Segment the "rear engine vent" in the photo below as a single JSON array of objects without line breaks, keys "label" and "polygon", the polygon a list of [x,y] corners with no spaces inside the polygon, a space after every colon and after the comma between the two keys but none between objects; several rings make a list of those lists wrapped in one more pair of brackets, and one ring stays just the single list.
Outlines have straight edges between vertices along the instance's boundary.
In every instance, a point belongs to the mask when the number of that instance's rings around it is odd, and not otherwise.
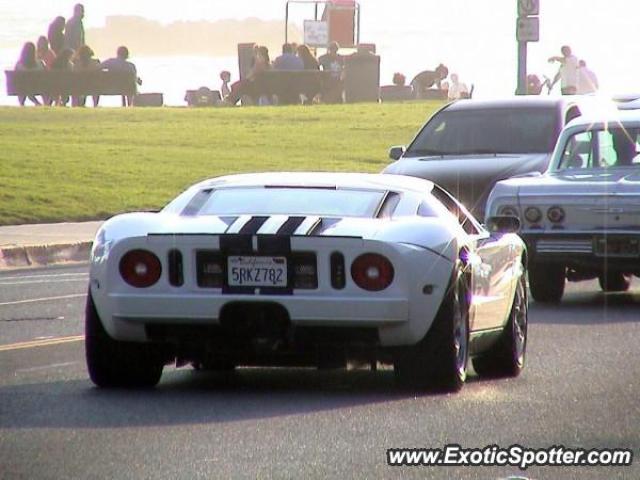
[{"label": "rear engine vent", "polygon": [[173,249],[168,252],[168,267],[169,283],[173,286],[178,287],[182,286],[184,282],[183,265],[183,259],[182,254],[179,250]]},{"label": "rear engine vent", "polygon": [[291,261],[293,269],[293,273],[292,277],[294,289],[315,289],[318,287],[317,270],[317,263],[315,253],[295,253],[291,255]]},{"label": "rear engine vent", "polygon": [[345,287],[346,283],[345,265],[344,256],[338,252],[332,253],[330,258],[331,276],[331,284],[334,289],[342,289]]},{"label": "rear engine vent", "polygon": [[225,257],[217,251],[198,251],[196,254],[197,276],[197,283],[200,288],[222,288],[226,269],[225,266]]}]

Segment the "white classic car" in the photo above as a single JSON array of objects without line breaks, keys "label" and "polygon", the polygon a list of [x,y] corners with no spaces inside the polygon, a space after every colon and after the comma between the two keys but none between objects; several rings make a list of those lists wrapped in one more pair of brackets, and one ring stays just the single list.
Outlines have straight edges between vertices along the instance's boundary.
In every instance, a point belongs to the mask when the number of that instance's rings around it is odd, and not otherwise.
[{"label": "white classic car", "polygon": [[337,367],[346,365],[347,360],[393,363],[399,380],[413,388],[435,387],[455,391],[462,387],[470,355],[478,374],[516,376],[524,366],[527,327],[526,254],[522,240],[515,234],[519,223],[511,217],[491,219],[489,232],[465,211],[451,196],[429,181],[394,175],[307,173],[267,173],[225,176],[201,182],[186,190],[158,213],[128,213],[111,218],[98,230],[91,255],[90,286],[86,310],[86,356],[91,380],[98,386],[153,386],[159,381],[164,365],[174,362],[206,369],[231,369],[240,365],[291,365]]},{"label": "white classic car", "polygon": [[605,114],[596,120],[584,118],[577,119],[568,124],[559,138],[549,170],[543,175],[515,178],[497,183],[490,195],[487,215],[512,215],[520,218],[522,226],[521,235],[527,244],[529,255],[529,280],[532,297],[539,302],[559,302],[564,292],[565,280],[575,281],[598,278],[603,291],[625,291],[630,287],[630,275],[640,275],[640,159],[638,142],[640,138],[640,111],[622,111]]}]

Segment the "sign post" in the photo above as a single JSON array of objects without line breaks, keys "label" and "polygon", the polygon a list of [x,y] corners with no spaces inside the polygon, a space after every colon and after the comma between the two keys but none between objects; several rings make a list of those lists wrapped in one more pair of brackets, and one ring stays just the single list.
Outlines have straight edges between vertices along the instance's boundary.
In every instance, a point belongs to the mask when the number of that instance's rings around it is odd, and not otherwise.
[{"label": "sign post", "polygon": [[518,44],[518,48],[517,95],[527,95],[527,42],[539,42],[539,0],[518,0],[518,16],[516,26],[516,37]]}]

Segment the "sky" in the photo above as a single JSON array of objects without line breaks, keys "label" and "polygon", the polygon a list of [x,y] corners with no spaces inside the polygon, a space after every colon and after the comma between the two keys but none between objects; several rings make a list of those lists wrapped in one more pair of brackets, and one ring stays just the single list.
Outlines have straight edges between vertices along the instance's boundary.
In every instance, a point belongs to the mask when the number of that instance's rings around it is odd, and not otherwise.
[{"label": "sky", "polygon": [[[515,39],[517,0],[361,0],[361,41],[376,43],[382,57],[383,85],[392,79],[386,77],[397,71],[403,72],[408,78],[443,61],[466,82],[475,84],[478,92],[506,94],[515,90],[517,45]],[[598,76],[603,89],[608,92],[640,91],[640,69],[636,63],[640,57],[640,41],[637,34],[637,24],[640,17],[640,0],[540,0],[540,42],[529,44],[528,71],[553,76],[557,67],[549,64],[546,58],[559,54],[560,45],[569,44],[579,58],[585,59]],[[137,15],[167,23],[179,20],[211,20],[253,17],[284,20],[285,0],[179,0],[84,0],[86,11],[86,27],[102,26],[107,15]],[[57,0],[0,0],[0,48],[10,43],[18,45],[44,31],[52,18],[57,15],[70,16],[75,1]],[[299,24],[313,15],[313,6],[291,4],[292,19]],[[259,42],[247,32],[248,40]]]}]

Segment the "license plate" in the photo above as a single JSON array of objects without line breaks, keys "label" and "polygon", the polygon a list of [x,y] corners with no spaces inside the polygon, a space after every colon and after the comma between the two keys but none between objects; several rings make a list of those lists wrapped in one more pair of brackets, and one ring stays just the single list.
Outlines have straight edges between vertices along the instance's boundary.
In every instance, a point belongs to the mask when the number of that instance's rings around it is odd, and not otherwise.
[{"label": "license plate", "polygon": [[632,237],[622,237],[609,236],[605,237],[596,237],[594,240],[594,250],[596,254],[600,256],[621,257],[638,257],[640,254],[640,239]]},{"label": "license plate", "polygon": [[260,256],[229,256],[227,261],[228,281],[228,286],[269,287],[287,287],[287,263],[285,257]]}]

